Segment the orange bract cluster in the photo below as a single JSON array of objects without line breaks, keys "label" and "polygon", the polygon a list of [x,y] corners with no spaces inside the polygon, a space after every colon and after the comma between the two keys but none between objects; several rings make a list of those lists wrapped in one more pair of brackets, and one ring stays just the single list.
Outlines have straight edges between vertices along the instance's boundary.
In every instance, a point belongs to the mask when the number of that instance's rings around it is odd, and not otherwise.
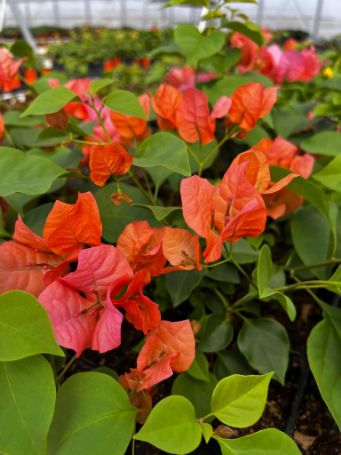
[{"label": "orange bract cluster", "polygon": [[[175,270],[182,270],[201,269],[200,260],[200,247],[198,237],[193,235],[184,229],[169,227],[164,227],[152,228],[147,221],[136,221],[127,225],[118,239],[117,244],[118,248],[122,251],[135,271],[147,269],[151,275],[155,276]],[[168,261],[171,267],[164,268]]]},{"label": "orange bract cluster", "polygon": [[208,180],[195,176],[183,180],[181,184],[181,195],[184,217],[186,222],[195,232],[206,240],[206,248],[203,254],[206,263],[218,260],[221,256],[224,242],[234,242],[243,237],[255,237],[264,232],[267,214],[273,216],[273,209],[267,210],[267,198],[276,198],[297,174],[292,173],[278,182],[273,184],[271,181],[269,165],[273,164],[261,150],[252,149],[237,156],[225,174],[220,184],[215,188]]},{"label": "orange bract cluster", "polygon": [[132,165],[133,159],[131,155],[118,143],[113,143],[115,144],[101,145],[96,144],[90,147],[90,159],[89,163],[91,180],[98,186],[103,186],[111,175],[121,175],[127,173]]},{"label": "orange bract cluster", "polygon": [[22,63],[26,59],[20,59],[16,61],[13,57],[11,53],[4,48],[0,48],[0,90],[3,90],[5,92],[9,92],[19,87],[20,87],[20,80],[18,74],[19,69]]},{"label": "orange bract cluster", "polygon": [[[151,134],[148,124],[147,120],[123,114],[116,112],[111,112],[110,115],[111,120],[118,132],[120,140],[120,142],[123,146],[128,147],[133,144],[134,141],[140,141],[142,140]],[[145,94],[138,97],[140,103],[148,119],[150,113],[150,103],[148,95]]]},{"label": "orange bract cluster", "polygon": [[[296,145],[278,136],[275,140],[269,139],[263,139],[255,146],[250,150],[263,153],[266,157],[270,165],[282,167],[287,169],[304,178],[308,178],[312,173],[315,161],[314,157],[306,153],[301,153]],[[292,212],[303,204],[303,198],[299,195],[294,193],[285,188],[283,188],[278,191],[270,193],[264,195],[268,215],[275,219]]]},{"label": "orange bract cluster", "polygon": [[0,293],[12,289],[22,289],[37,296],[48,284],[56,279],[67,271],[69,262],[76,259],[80,250],[86,245],[100,245],[102,228],[96,202],[91,193],[80,193],[77,202],[73,204],[67,204],[60,201],[56,202],[48,216],[44,226],[43,237],[38,236],[27,227],[19,216],[16,223],[13,241],[3,242],[0,246]]},{"label": "orange bract cluster", "polygon": [[121,377],[121,383],[128,389],[140,392],[146,389],[150,389],[153,385],[166,379],[172,375],[174,371],[179,373],[187,370],[194,360],[195,346],[195,342],[190,322],[188,320],[176,322],[162,321],[157,328],[151,331],[146,338],[146,341],[137,358],[137,368],[132,370]]},{"label": "orange bract cluster", "polygon": [[[121,345],[121,327],[124,317],[138,330],[147,336],[145,345],[138,358],[137,369],[126,375],[128,388],[132,388],[133,394],[150,388],[176,371],[185,371],[193,361],[195,352],[195,340],[189,321],[174,322],[162,321],[158,305],[143,293],[144,288],[151,282],[151,276],[173,270],[200,268],[200,249],[197,237],[182,229],[172,228],[151,228],[146,221],[129,224],[119,237],[118,247],[101,244],[102,225],[95,200],[91,193],[80,193],[75,204],[69,204],[59,201],[55,203],[46,220],[42,237],[30,230],[19,217],[16,223],[13,240],[0,244],[0,293],[12,289],[21,289],[36,295],[48,314],[56,339],[62,347],[73,349],[78,357],[88,348],[104,353]],[[135,376],[139,378],[137,384],[132,380]],[[168,261],[171,267],[165,267]],[[71,263],[77,263],[76,269]]]},{"label": "orange bract cluster", "polygon": [[[320,70],[322,65],[313,47],[308,48],[301,51],[296,50],[297,44],[295,40],[291,39],[285,42],[283,51],[278,45],[274,44],[259,47],[256,43],[240,33],[236,31],[231,37],[231,46],[241,50],[241,56],[238,67],[241,73],[252,71],[257,71],[270,78],[276,83],[281,83],[286,80],[292,82],[299,81],[306,82],[312,79]],[[266,35],[266,43],[271,37]],[[264,36],[267,33],[263,32]]]},{"label": "orange bract cluster", "polygon": [[249,131],[255,127],[256,121],[269,113],[277,99],[277,87],[265,88],[261,83],[251,83],[239,87],[233,94],[231,99],[225,96],[220,97],[210,113],[207,95],[197,89],[189,88],[182,92],[168,84],[162,84],[152,98],[152,105],[156,114],[159,128],[165,130],[176,130],[182,139],[189,143],[194,143],[199,141],[203,144],[207,144],[215,140],[216,119],[225,117],[227,125],[232,124],[238,126],[240,130]]}]

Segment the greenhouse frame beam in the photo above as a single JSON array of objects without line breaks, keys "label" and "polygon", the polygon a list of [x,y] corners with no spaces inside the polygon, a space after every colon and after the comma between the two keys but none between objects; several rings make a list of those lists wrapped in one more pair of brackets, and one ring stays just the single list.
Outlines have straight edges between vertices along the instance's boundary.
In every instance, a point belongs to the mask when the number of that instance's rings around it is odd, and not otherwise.
[{"label": "greenhouse frame beam", "polygon": [[[33,36],[28,27],[25,19],[22,14],[20,9],[18,6],[17,2],[11,1],[9,1],[9,6],[13,15],[17,22],[24,38],[34,51],[34,52],[38,52],[38,47],[37,49],[36,43]],[[4,2],[4,9],[6,6],[6,0]]]},{"label": "greenhouse frame beam", "polygon": [[317,4],[315,13],[313,25],[312,30],[312,37],[315,39],[319,38],[318,37],[320,26],[321,19],[323,7],[324,0],[317,0]]}]

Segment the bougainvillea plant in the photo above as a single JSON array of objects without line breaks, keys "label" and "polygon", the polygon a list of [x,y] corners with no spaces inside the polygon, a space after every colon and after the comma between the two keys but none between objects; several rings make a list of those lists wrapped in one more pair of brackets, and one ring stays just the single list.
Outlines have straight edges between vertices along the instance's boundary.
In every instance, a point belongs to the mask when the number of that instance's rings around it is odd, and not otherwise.
[{"label": "bougainvillea plant", "polygon": [[[16,58],[8,49],[0,49],[0,88],[8,93],[26,83],[28,101],[20,108],[5,104],[0,119],[0,294],[0,451],[11,455],[92,453],[123,455],[139,441],[148,442],[166,453],[188,454],[204,443],[225,455],[251,453],[291,455],[301,453],[293,439],[275,428],[268,428],[238,437],[238,430],[253,426],[262,416],[271,379],[284,384],[289,363],[290,341],[286,328],[301,311],[295,292],[304,290],[316,304],[321,318],[307,339],[307,357],[318,388],[336,422],[341,425],[340,365],[335,358],[341,345],[339,297],[341,286],[340,258],[340,143],[338,114],[322,115],[319,99],[309,100],[311,86],[320,89],[326,103],[339,94],[320,71],[324,64],[311,46],[298,50],[298,43],[268,44],[272,36],[249,22],[228,20],[225,14],[221,30],[206,29],[203,33],[191,25],[180,25],[175,29],[173,48],[183,65],[170,68],[163,80],[152,79],[143,93],[135,93],[117,85],[110,75],[118,62],[105,62],[105,77],[66,80],[64,75],[54,71],[38,78],[24,68],[26,57]],[[212,9],[208,18],[222,18],[220,9]]]}]

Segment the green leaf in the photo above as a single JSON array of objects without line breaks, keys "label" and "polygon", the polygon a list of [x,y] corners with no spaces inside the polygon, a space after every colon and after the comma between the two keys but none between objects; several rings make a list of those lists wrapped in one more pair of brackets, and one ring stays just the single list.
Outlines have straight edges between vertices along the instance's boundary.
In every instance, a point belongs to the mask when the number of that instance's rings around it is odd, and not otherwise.
[{"label": "green leaf", "polygon": [[250,454],[255,455],[300,455],[301,453],[294,441],[286,434],[274,428],[267,429],[258,431],[258,432],[235,439],[226,439],[215,437],[219,444],[223,455],[246,455]]},{"label": "green leaf", "polygon": [[[219,152],[219,148],[217,148],[217,142],[218,141],[214,140],[207,144],[203,145],[199,141],[193,144],[188,144],[189,156],[190,165],[192,173],[196,173],[199,169],[199,165],[205,162],[203,169],[209,168],[215,160]],[[208,155],[209,155],[215,150],[210,159],[206,163],[205,161]]]},{"label": "green leaf", "polygon": [[170,396],[157,403],[149,415],[145,423],[138,433],[133,437],[135,439],[147,442],[166,452],[178,455],[184,455],[194,450],[199,446],[201,439],[201,428],[199,423],[196,419],[194,409],[191,403],[185,398],[181,396]]},{"label": "green leaf", "polygon": [[190,367],[187,371],[187,374],[198,380],[207,382],[209,381],[209,377],[208,362],[206,356],[201,352],[196,352],[195,360],[193,362]]},{"label": "green leaf", "polygon": [[263,128],[259,125],[256,125],[254,129],[247,134],[247,136],[240,142],[244,142],[247,144],[251,147],[255,145],[261,140],[265,138],[269,138],[268,132]]},{"label": "green leaf", "polygon": [[244,322],[238,337],[238,346],[243,355],[245,356],[251,366],[261,373],[265,373],[270,371],[274,371],[274,379],[276,379],[283,385],[288,364],[290,345],[288,335],[284,327],[278,322],[272,319],[260,318],[248,320]]},{"label": "green leaf", "polygon": [[332,156],[336,156],[341,153],[341,136],[338,132],[334,131],[324,131],[317,133],[310,137],[301,141],[300,144],[300,148],[310,153],[321,155]]},{"label": "green leaf", "polygon": [[296,309],[291,299],[281,292],[275,291],[270,287],[270,282],[272,275],[272,264],[271,253],[270,249],[268,245],[264,244],[261,249],[259,256],[257,267],[257,283],[260,300],[269,300],[273,299],[278,301],[282,306],[288,315],[289,318],[292,322],[296,317]]},{"label": "green leaf", "polygon": [[221,379],[232,374],[241,374],[245,375],[251,373],[251,369],[246,360],[244,356],[237,350],[225,350],[227,351],[218,352],[217,357],[215,362],[213,371],[217,378]]},{"label": "green leaf", "polygon": [[202,61],[203,65],[207,63],[209,67],[211,67],[220,75],[225,75],[228,71],[228,70],[232,68],[237,64],[241,57],[241,53],[240,49],[234,48],[224,50],[224,53],[217,54],[208,58]]},{"label": "green leaf", "polygon": [[183,210],[182,209],[181,207],[168,207],[152,205],[142,204],[136,203],[132,205],[136,207],[141,207],[145,208],[149,210],[153,213],[154,217],[157,221],[161,221],[165,219],[168,216],[175,211],[179,210]]},{"label": "green leaf", "polygon": [[[178,55],[182,56],[182,53],[179,48],[175,43],[172,42],[168,44],[162,45],[152,50],[152,51],[146,54],[149,59],[155,59],[155,57],[159,57],[163,55]],[[155,82],[159,82],[163,77],[167,71],[165,67],[160,60],[151,68],[151,74],[144,80],[148,84]],[[161,63],[161,65],[156,68],[154,67],[157,65]],[[155,70],[155,79],[153,76]]]},{"label": "green leaf", "polygon": [[29,44],[22,40],[18,40],[13,43],[13,44],[10,49],[11,52],[15,57],[20,58],[25,57],[29,59],[31,61],[33,57],[33,50]]},{"label": "green leaf", "polygon": [[[34,144],[35,147],[50,147],[61,144],[61,143],[66,141],[68,140],[68,136],[66,132],[60,131],[53,128],[46,128],[46,129],[40,132]],[[46,158],[46,151],[41,151],[42,155],[44,152]]]},{"label": "green leaf", "polygon": [[240,284],[240,277],[238,271],[235,266],[229,263],[225,263],[215,267],[210,268],[206,270],[206,276],[212,280],[218,281],[223,283],[236,284]]},{"label": "green leaf", "polygon": [[253,375],[245,376],[236,374],[223,379],[219,381],[215,388],[212,396],[211,409],[213,414],[222,422],[227,425],[239,428],[244,428],[252,425],[258,421],[264,410],[267,398],[268,388],[273,373],[269,373],[261,376]]},{"label": "green leaf", "polygon": [[65,170],[48,159],[28,154],[16,149],[7,147],[0,147],[0,196],[7,196],[12,195],[15,193],[23,193],[27,195],[39,195],[47,192],[55,180],[62,175],[65,174]]},{"label": "green leaf", "polygon": [[28,153],[37,156],[43,157],[48,159],[52,161],[56,164],[66,169],[70,169],[77,168],[82,158],[81,152],[76,149],[72,148],[60,147],[56,147],[53,151],[46,153],[46,151],[38,149],[34,149],[27,152]]},{"label": "green leaf", "polygon": [[260,46],[264,45],[265,44],[265,40],[263,35],[258,26],[250,21],[243,23],[235,21],[230,21],[232,22],[225,22],[224,25],[225,26],[231,30],[238,32],[242,34]]},{"label": "green leaf", "polygon": [[10,291],[0,295],[0,361],[11,361],[20,359],[42,353],[60,356],[64,356],[64,354],[55,341],[50,323],[46,312],[36,298],[26,292],[18,291]]},{"label": "green leaf", "polygon": [[25,118],[24,119],[20,118],[21,112],[12,110],[5,113],[4,118],[6,127],[12,126],[21,127],[31,127],[36,125],[41,122],[41,118],[39,117]]},{"label": "green leaf", "polygon": [[59,111],[68,103],[73,100],[76,96],[73,92],[63,86],[58,88],[54,88],[47,90],[42,93],[36,98],[33,101],[24,112],[19,116],[22,118],[31,115],[43,115],[55,113]]},{"label": "green leaf", "polygon": [[43,228],[46,221],[48,215],[52,209],[53,203],[46,203],[40,205],[33,209],[25,212],[23,219],[24,223],[32,230],[37,234],[42,236],[43,232]]},{"label": "green leaf", "polygon": [[104,101],[105,105],[115,112],[143,119],[146,119],[146,115],[137,97],[132,93],[128,91],[122,90],[114,90],[108,94]]},{"label": "green leaf", "polygon": [[40,356],[36,356],[16,361],[0,363],[0,387],[1,391],[0,398],[0,453],[15,455],[46,455],[46,442],[48,432],[53,415],[55,402],[55,384],[52,369],[47,360]]},{"label": "green leaf", "polygon": [[145,139],[139,146],[138,151],[134,159],[134,165],[145,168],[161,167],[184,176],[191,176],[191,171],[185,142],[173,134],[165,132],[159,132]]},{"label": "green leaf", "polygon": [[[328,201],[325,195],[321,189],[310,181],[307,180],[301,177],[296,177],[287,187],[287,189],[301,195],[305,200],[309,202],[315,207],[329,220],[329,208]],[[272,180],[276,182],[290,173],[291,171],[283,168],[272,166],[271,169],[271,176]]]},{"label": "green leaf", "polygon": [[317,173],[313,175],[313,178],[319,182],[327,188],[334,191],[341,192],[341,154],[339,154],[325,166],[322,170]]},{"label": "green leaf", "polygon": [[233,244],[233,248],[232,253],[234,259],[240,264],[245,264],[252,263],[256,261],[257,261],[259,253],[256,249],[251,246],[247,239],[242,238]]},{"label": "green leaf", "polygon": [[186,373],[178,375],[174,381],[172,387],[172,395],[181,395],[190,400],[194,407],[198,418],[202,417],[210,413],[210,404],[213,391],[217,381],[214,375],[210,374],[209,373],[208,382],[201,381],[194,378]]},{"label": "green leaf", "polygon": [[223,47],[225,40],[225,36],[223,32],[216,30],[207,36],[203,36],[195,26],[191,24],[180,24],[175,28],[174,37],[175,42],[184,54],[186,57],[189,64],[195,66],[197,65],[198,61],[211,56],[219,52]]},{"label": "green leaf", "polygon": [[173,306],[176,307],[189,298],[193,290],[197,287],[201,280],[203,275],[199,271],[195,270],[191,270],[189,271],[177,271],[167,274],[165,278],[166,288],[170,294]]},{"label": "green leaf", "polygon": [[214,432],[212,425],[209,424],[204,422],[200,422],[201,430],[205,440],[206,444],[208,443]]},{"label": "green leaf", "polygon": [[[341,318],[338,322],[339,332],[327,318],[317,324],[312,330],[308,338],[307,347],[307,352],[309,365],[316,381],[320,392],[330,411],[341,430],[341,365],[339,360],[341,347]],[[341,310],[337,309],[340,314]]]},{"label": "green leaf", "polygon": [[86,453],[106,455],[124,455],[134,431],[136,410],[130,403],[126,392],[118,382],[106,374],[94,372],[73,374],[58,390],[55,415],[51,427],[48,440],[48,455],[72,455]]},{"label": "green leaf", "polygon": [[232,341],[233,335],[233,327],[231,323],[227,320],[225,314],[214,313],[205,317],[202,322],[202,326],[200,332],[200,340],[198,344],[198,350],[205,352],[215,352],[219,351],[223,349]]},{"label": "green leaf", "polygon": [[[294,215],[291,219],[290,225],[292,238],[295,249],[302,262],[306,265],[322,262],[329,258],[331,233],[327,222],[323,216],[312,206],[305,206]],[[325,268],[315,268],[311,271],[321,279],[326,279],[328,276],[328,270]]]},{"label": "green leaf", "polygon": [[89,91],[91,95],[94,95],[102,89],[112,84],[113,84],[114,81],[112,79],[106,78],[102,78],[104,79],[99,79],[91,81],[89,88]]},{"label": "green leaf", "polygon": [[205,90],[208,96],[210,102],[213,106],[221,96],[229,96],[240,86],[252,82],[252,78],[244,75],[232,75],[218,81],[211,87]]},{"label": "green leaf", "polygon": [[306,115],[302,110],[298,109],[294,109],[291,107],[287,107],[280,109],[276,108],[272,110],[271,114],[274,124],[274,128],[277,134],[287,138],[293,134],[301,131],[313,123],[311,120],[308,120]]},{"label": "green leaf", "polygon": [[[153,216],[148,209],[129,205],[124,202],[119,206],[115,206],[110,196],[117,191],[117,183],[112,183],[105,186],[94,193],[98,205],[103,227],[103,238],[110,243],[114,243],[123,230],[129,222],[147,220],[151,225],[155,225],[155,221]],[[149,201],[146,198],[138,189],[130,185],[120,183],[120,189],[132,199],[134,203],[148,204]]]},{"label": "green leaf", "polygon": [[173,172],[164,167],[156,166],[157,167],[152,167],[146,168],[146,170],[151,177],[154,184],[157,189],[159,189],[162,184],[163,184],[165,180],[173,174]]}]

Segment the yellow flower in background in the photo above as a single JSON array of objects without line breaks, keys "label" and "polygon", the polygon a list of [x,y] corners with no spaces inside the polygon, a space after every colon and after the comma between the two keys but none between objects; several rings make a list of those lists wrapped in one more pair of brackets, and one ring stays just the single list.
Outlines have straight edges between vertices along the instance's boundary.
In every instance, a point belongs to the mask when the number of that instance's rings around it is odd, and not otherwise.
[{"label": "yellow flower in background", "polygon": [[328,66],[328,67],[323,68],[322,72],[323,76],[329,79],[333,78],[334,76],[334,72],[333,68],[332,68]]}]

